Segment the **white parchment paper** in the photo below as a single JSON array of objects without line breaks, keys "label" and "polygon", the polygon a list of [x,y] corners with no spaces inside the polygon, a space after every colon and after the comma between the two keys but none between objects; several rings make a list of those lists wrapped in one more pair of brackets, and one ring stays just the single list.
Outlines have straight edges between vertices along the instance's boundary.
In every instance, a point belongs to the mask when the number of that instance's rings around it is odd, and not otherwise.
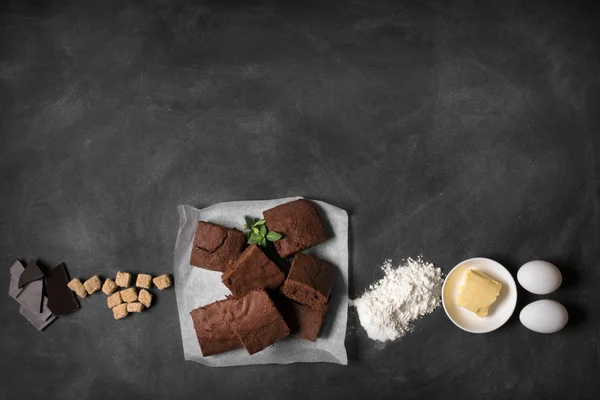
[{"label": "white parchment paper", "polygon": [[244,216],[262,217],[262,211],[299,198],[298,197],[259,201],[242,201],[221,203],[199,210],[187,205],[178,206],[180,220],[174,255],[174,272],[176,296],[185,358],[208,366],[217,367],[258,364],[285,364],[299,362],[326,362],[347,365],[347,356],[344,342],[346,333],[348,300],[348,217],[346,211],[321,201],[314,201],[317,205],[331,236],[327,241],[305,251],[327,261],[337,268],[338,272],[330,300],[330,306],[318,339],[315,343],[292,337],[287,338],[254,355],[249,355],[243,348],[213,356],[203,357],[189,313],[196,308],[224,298],[230,293],[221,281],[221,273],[193,267],[189,263],[197,222],[201,220],[243,230]]}]

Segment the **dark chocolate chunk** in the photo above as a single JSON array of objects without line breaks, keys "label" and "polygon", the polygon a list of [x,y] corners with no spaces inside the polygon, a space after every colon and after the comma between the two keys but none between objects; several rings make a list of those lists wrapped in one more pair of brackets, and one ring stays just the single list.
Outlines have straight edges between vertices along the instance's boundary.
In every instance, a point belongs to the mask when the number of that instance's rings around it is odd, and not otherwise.
[{"label": "dark chocolate chunk", "polygon": [[18,287],[23,288],[27,284],[34,281],[41,279],[45,276],[42,271],[36,263],[32,259],[28,264],[24,271],[22,273],[19,279],[19,283]]},{"label": "dark chocolate chunk", "polygon": [[252,291],[261,288],[272,289],[276,289],[283,283],[285,276],[278,266],[269,259],[257,245],[251,245],[235,260],[231,266],[222,276],[222,281],[230,290],[235,297],[240,298]]},{"label": "dark chocolate chunk", "polygon": [[23,306],[27,308],[32,314],[40,315],[40,310],[43,306],[43,301],[42,288],[43,284],[42,280],[38,280],[27,284],[15,299]]},{"label": "dark chocolate chunk", "polygon": [[78,309],[79,307],[78,303],[72,291],[67,286],[69,279],[65,264],[63,263],[49,270],[46,274],[46,287],[48,295],[48,307],[53,314],[58,315],[64,315],[72,312]]},{"label": "dark chocolate chunk", "polygon": [[23,289],[19,288],[18,284],[20,276],[25,269],[20,261],[16,260],[10,267],[10,272],[11,278],[9,288],[9,295],[15,299],[20,294]]},{"label": "dark chocolate chunk", "polygon": [[282,287],[282,293],[287,297],[301,304],[319,309],[326,307],[334,282],[335,276],[335,269],[328,263],[316,257],[301,253],[294,257],[290,271],[287,278]]},{"label": "dark chocolate chunk", "polygon": [[206,222],[200,221],[197,226],[194,239],[190,260],[190,264],[194,266],[210,270],[224,272],[229,266],[243,251],[246,246],[246,235],[237,229],[232,229]]},{"label": "dark chocolate chunk", "polygon": [[205,357],[233,350],[242,347],[241,343],[227,319],[226,310],[234,301],[233,299],[228,299],[214,302],[205,306],[194,309],[190,314],[192,318],[195,330],[203,356]]},{"label": "dark chocolate chunk", "polygon": [[33,313],[23,306],[21,306],[19,310],[20,314],[24,316],[28,321],[31,324],[40,331],[44,329],[49,325],[58,318],[54,315],[50,314],[49,318],[43,319],[37,315]]},{"label": "dark chocolate chunk", "polygon": [[305,249],[325,241],[328,237],[315,205],[311,201],[304,199],[301,199],[283,204],[270,209],[263,212],[264,217],[269,231],[274,231],[283,235],[281,239],[274,242],[276,248],[279,254],[283,257],[287,257]]},{"label": "dark chocolate chunk", "polygon": [[230,316],[230,322],[237,336],[249,354],[254,354],[262,350],[280,340],[288,336],[290,332],[288,327],[267,293],[262,289],[251,292],[242,298],[235,301],[227,311]]}]

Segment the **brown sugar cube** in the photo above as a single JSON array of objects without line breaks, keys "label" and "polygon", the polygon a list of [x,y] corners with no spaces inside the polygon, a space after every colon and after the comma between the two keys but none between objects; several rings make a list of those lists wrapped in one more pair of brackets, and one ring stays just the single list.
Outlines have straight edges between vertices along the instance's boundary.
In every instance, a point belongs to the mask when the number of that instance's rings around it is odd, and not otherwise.
[{"label": "brown sugar cube", "polygon": [[152,279],[151,275],[147,274],[138,274],[137,277],[135,286],[140,287],[146,289],[150,289],[152,284]]},{"label": "brown sugar cube", "polygon": [[120,304],[112,309],[113,313],[113,315],[116,320],[124,318],[128,315],[128,309],[127,304]]},{"label": "brown sugar cube", "polygon": [[117,289],[117,285],[116,284],[112,279],[108,278],[107,278],[104,283],[102,287],[102,291],[107,295],[112,295],[115,291]]},{"label": "brown sugar cube", "polygon": [[108,307],[112,309],[113,308],[123,303],[120,292],[117,292],[107,298]]},{"label": "brown sugar cube", "polygon": [[131,280],[132,277],[130,273],[124,272],[117,272],[117,275],[115,280],[117,285],[117,286],[121,287],[126,288],[130,286]]},{"label": "brown sugar cube", "polygon": [[160,290],[166,289],[172,285],[172,282],[170,277],[169,274],[165,274],[160,276],[153,279],[153,282],[156,287]]},{"label": "brown sugar cube", "polygon": [[127,311],[130,312],[140,312],[142,311],[144,307],[142,303],[138,302],[130,302],[132,303],[127,303]]},{"label": "brown sugar cube", "polygon": [[152,294],[146,290],[145,289],[141,289],[139,293],[138,300],[141,303],[147,308],[149,308],[151,304],[152,300]]},{"label": "brown sugar cube", "polygon": [[85,289],[90,295],[97,291],[101,289],[102,283],[101,284],[101,279],[97,275],[87,280],[83,283]]},{"label": "brown sugar cube", "polygon": [[138,296],[135,288],[131,288],[120,291],[121,297],[123,301],[129,303],[137,301]]},{"label": "brown sugar cube", "polygon": [[67,285],[70,289],[76,293],[80,298],[84,298],[87,296],[87,292],[84,286],[78,278],[73,278]]}]

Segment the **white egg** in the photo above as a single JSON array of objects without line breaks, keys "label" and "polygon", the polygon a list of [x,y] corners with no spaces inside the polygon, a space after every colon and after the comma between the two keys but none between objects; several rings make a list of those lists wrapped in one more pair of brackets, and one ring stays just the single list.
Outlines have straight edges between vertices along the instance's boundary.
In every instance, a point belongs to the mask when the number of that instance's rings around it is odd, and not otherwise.
[{"label": "white egg", "polygon": [[552,300],[544,299],[529,304],[521,310],[519,317],[520,321],[526,328],[539,333],[553,333],[559,331],[564,328],[568,321],[568,312],[562,304]]},{"label": "white egg", "polygon": [[560,287],[562,280],[562,276],[560,270],[554,265],[545,261],[535,260],[537,261],[531,261],[525,264],[518,270],[517,279],[521,286],[529,292],[542,295],[551,293]]}]

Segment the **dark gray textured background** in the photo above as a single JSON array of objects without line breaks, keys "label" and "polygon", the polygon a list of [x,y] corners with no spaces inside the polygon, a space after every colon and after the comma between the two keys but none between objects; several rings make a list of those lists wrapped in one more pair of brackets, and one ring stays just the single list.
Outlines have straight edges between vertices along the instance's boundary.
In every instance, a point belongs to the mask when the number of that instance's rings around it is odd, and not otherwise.
[{"label": "dark gray textured background", "polygon": [[[9,265],[15,257],[33,255],[48,265],[66,262],[72,277],[111,276],[118,270],[158,273],[170,271],[177,224],[176,205],[206,206],[216,202],[300,195],[324,200],[348,210],[351,216],[351,298],[382,276],[378,266],[387,258],[400,259],[421,254],[447,271],[461,260],[475,256],[493,257],[514,272],[525,262],[537,258],[553,261],[564,271],[565,285],[551,297],[565,303],[571,313],[571,324],[559,334],[541,335],[525,330],[515,317],[498,332],[476,336],[456,329],[440,309],[416,324],[414,333],[384,346],[368,339],[351,309],[347,341],[350,365],[307,364],[213,369],[183,361],[174,290],[158,293],[158,300],[149,312],[115,322],[100,293],[84,300],[81,310],[54,323],[40,334],[19,315],[15,301],[0,295],[1,398],[94,399],[121,398],[160,399],[294,398],[449,399],[467,398],[592,399],[600,390],[600,304],[598,168],[600,82],[596,14],[582,2],[409,2],[359,1],[278,3],[166,1],[4,1],[0,16],[0,186],[2,193],[0,220],[0,286],[7,290]],[[535,297],[521,293],[519,308]]]}]

